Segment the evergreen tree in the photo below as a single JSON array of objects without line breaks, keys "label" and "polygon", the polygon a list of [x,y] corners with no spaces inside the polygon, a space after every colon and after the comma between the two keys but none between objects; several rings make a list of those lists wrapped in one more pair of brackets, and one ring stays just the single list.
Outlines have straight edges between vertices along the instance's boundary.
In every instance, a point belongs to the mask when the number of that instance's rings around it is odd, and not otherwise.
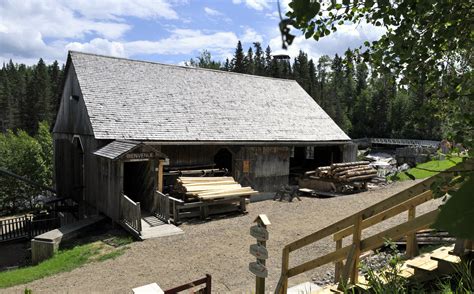
[{"label": "evergreen tree", "polygon": [[232,71],[234,72],[245,73],[245,64],[244,59],[245,57],[243,51],[242,45],[240,41],[238,41],[236,50],[235,51],[234,57],[232,60]]},{"label": "evergreen tree", "polygon": [[53,117],[51,101],[51,83],[46,65],[41,58],[34,69],[32,78],[27,89],[28,100],[26,104],[28,108],[26,111],[30,120],[25,123],[26,130],[31,134],[36,133],[38,121],[44,121],[51,122]]},{"label": "evergreen tree", "polygon": [[311,84],[310,77],[308,61],[307,54],[300,50],[298,55],[295,59],[293,65],[293,75],[295,79],[300,85],[307,93],[310,93]]},{"label": "evergreen tree", "polygon": [[266,50],[265,51],[265,75],[268,76],[273,76],[274,72],[273,68],[273,63],[272,52],[270,46],[267,46]]},{"label": "evergreen tree", "polygon": [[391,132],[390,127],[390,105],[393,100],[396,93],[396,87],[395,78],[391,72],[383,72],[379,77],[375,77],[373,84],[374,89],[369,112],[370,118],[369,125],[372,131],[370,136],[377,137],[389,137]]},{"label": "evergreen tree", "polygon": [[254,42],[256,43],[253,43],[255,49],[254,66],[255,72],[253,72],[257,75],[264,76],[265,74],[265,60],[264,53],[262,49],[261,44],[258,42]]},{"label": "evergreen tree", "polygon": [[351,123],[348,117],[347,105],[344,97],[345,93],[343,88],[340,86],[343,86],[345,81],[344,77],[343,66],[343,59],[336,54],[332,62],[331,67],[332,72],[331,89],[330,95],[332,104],[334,108],[333,113],[329,114],[333,118],[340,128],[347,132],[351,129]]},{"label": "evergreen tree", "polygon": [[352,111],[352,115],[351,119],[353,126],[351,137],[355,138],[366,137],[369,135],[368,130],[370,129],[369,124],[369,110],[371,98],[371,94],[369,91],[367,83],[368,73],[368,68],[365,62],[357,63],[356,70],[355,78],[356,82],[355,89],[355,100]]},{"label": "evergreen tree", "polygon": [[317,79],[316,74],[316,67],[313,60],[311,58],[308,63],[309,81],[309,90],[308,92],[313,99],[316,99]]},{"label": "evergreen tree", "polygon": [[253,52],[252,47],[249,47],[247,54],[245,57],[244,61],[245,65],[245,73],[250,74],[255,74],[255,68]]},{"label": "evergreen tree", "polygon": [[[317,68],[318,88],[317,86],[316,92],[315,99],[318,104],[328,113],[334,113],[332,102],[331,104],[326,95],[328,91],[327,89],[329,81],[328,72],[331,62],[330,56],[324,55],[319,58]],[[331,109],[329,109],[332,108],[332,112]]]},{"label": "evergreen tree", "polygon": [[226,60],[222,68],[220,69],[226,71],[231,71],[231,63],[227,57]]},{"label": "evergreen tree", "polygon": [[344,69],[344,81],[343,88],[344,86],[343,97],[343,101],[347,108],[348,113],[347,114],[348,118],[352,121],[352,108],[356,99],[355,86],[356,88],[355,75],[354,67],[353,52],[349,49],[345,52],[343,65]]},{"label": "evergreen tree", "polygon": [[212,60],[212,57],[210,52],[206,50],[203,50],[200,55],[200,56],[196,57],[196,59],[191,58],[190,61],[185,63],[186,66],[198,67],[202,68],[217,69],[217,70],[221,68],[221,63],[217,61]]}]

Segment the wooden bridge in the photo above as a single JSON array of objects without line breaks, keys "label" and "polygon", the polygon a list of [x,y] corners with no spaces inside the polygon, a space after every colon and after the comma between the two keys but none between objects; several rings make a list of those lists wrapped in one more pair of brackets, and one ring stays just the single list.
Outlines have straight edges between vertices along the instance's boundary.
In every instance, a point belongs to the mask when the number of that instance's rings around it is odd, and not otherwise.
[{"label": "wooden bridge", "polygon": [[406,146],[434,147],[435,148],[439,147],[440,141],[430,140],[405,139],[387,138],[361,138],[359,139],[354,139],[353,142],[356,143],[361,143],[369,145],[375,145],[373,144],[382,145]]},{"label": "wooden bridge", "polygon": [[[431,226],[437,218],[439,212],[438,208],[418,216],[416,214],[416,207],[433,199],[433,194],[429,187],[435,180],[436,176],[422,181],[408,189],[403,191],[318,231],[286,245],[283,249],[282,256],[282,269],[280,278],[277,286],[276,293],[286,293],[288,288],[288,279],[305,272],[330,263],[335,263],[335,283],[346,285],[359,285],[359,260],[362,253],[375,249],[383,245],[387,239],[396,240],[406,236],[407,242],[407,256],[412,257],[417,256],[416,232]],[[332,235],[335,242],[335,250],[327,254],[298,265],[290,267],[290,253],[309,245]],[[400,224],[366,238],[362,238],[362,231],[406,211],[408,220]],[[450,169],[452,171],[462,169],[472,169],[474,166],[473,161],[462,165],[458,165]],[[352,242],[343,247],[343,239],[352,235]],[[442,177],[452,173],[448,172],[437,175]]]}]

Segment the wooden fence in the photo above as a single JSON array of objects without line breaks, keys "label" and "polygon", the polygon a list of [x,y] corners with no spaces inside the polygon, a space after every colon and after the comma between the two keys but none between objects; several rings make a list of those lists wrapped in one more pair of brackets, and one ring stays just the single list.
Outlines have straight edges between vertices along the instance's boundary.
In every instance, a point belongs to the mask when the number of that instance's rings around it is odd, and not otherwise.
[{"label": "wooden fence", "polygon": [[[188,293],[210,294],[211,294],[211,275],[207,274],[206,273],[206,277],[200,279],[180,286],[170,289],[164,291],[165,294],[176,294],[180,292],[186,291]],[[194,288],[200,286],[200,285],[204,285],[206,286],[195,291],[191,290],[187,291],[186,290]]]},{"label": "wooden fence", "polygon": [[57,228],[60,227],[60,222],[59,218],[54,216],[42,219],[34,219],[32,215],[27,215],[18,217],[4,220],[0,220],[0,242],[15,240],[25,238],[31,239],[36,236]]},{"label": "wooden fence", "polygon": [[[396,240],[404,236],[407,236],[407,254],[411,256],[415,255],[417,250],[415,235],[416,231],[427,228],[435,221],[439,211],[436,209],[416,217],[416,207],[432,199],[434,194],[429,190],[431,184],[435,181],[435,177],[431,177],[420,182],[412,187],[341,220],[312,234],[290,243],[284,247],[282,255],[282,269],[280,279],[277,286],[276,293],[286,293],[289,278],[329,263],[335,263],[335,282],[346,285],[349,279],[351,284],[357,284],[359,275],[358,268],[361,253],[378,248],[388,239]],[[298,265],[290,267],[290,253],[305,246],[312,244],[332,234],[335,242],[335,250],[327,254]],[[369,237],[362,239],[362,230],[373,226],[383,221],[408,210],[407,221]],[[449,170],[454,171],[472,168],[472,161],[470,165],[466,164],[457,165]],[[352,243],[343,248],[343,238],[352,236]],[[445,173],[439,176],[449,174]]]},{"label": "wooden fence", "polygon": [[171,222],[170,221],[170,198],[159,191],[155,191],[154,196],[153,202],[154,206],[152,210],[159,219],[167,223]]},{"label": "wooden fence", "polygon": [[140,202],[135,202],[125,195],[121,193],[120,202],[120,221],[124,224],[135,233],[140,235],[142,230],[141,221],[141,211]]}]

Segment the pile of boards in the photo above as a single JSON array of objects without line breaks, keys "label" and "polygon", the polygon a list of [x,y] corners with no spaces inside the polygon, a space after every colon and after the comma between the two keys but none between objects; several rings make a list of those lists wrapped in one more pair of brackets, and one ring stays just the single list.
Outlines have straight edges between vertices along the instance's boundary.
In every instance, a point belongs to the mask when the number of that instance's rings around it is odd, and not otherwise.
[{"label": "pile of boards", "polygon": [[201,200],[209,200],[242,196],[248,196],[259,193],[250,187],[243,187],[235,181],[233,177],[179,177],[174,188],[176,193],[184,194],[189,197],[195,197]]},{"label": "pile of boards", "polygon": [[377,176],[377,170],[370,166],[368,161],[359,161],[357,162],[336,163],[329,166],[318,167],[315,171],[306,172],[306,175],[310,178],[328,179],[341,182],[367,181]]}]

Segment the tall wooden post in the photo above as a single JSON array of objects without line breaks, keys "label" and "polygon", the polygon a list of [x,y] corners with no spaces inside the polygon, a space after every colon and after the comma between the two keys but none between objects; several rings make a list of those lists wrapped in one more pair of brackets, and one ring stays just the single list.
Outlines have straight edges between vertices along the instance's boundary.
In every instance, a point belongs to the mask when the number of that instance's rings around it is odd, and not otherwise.
[{"label": "tall wooden post", "polygon": [[354,259],[354,263],[351,274],[350,275],[350,279],[351,283],[355,285],[356,284],[358,283],[359,269],[359,265],[360,251],[361,233],[362,229],[361,224],[362,226],[362,214],[359,214],[355,220],[353,236],[353,243],[355,246]]},{"label": "tall wooden post", "polygon": [[163,170],[164,160],[160,159],[158,161],[158,167],[156,168],[157,174],[157,189],[159,192],[163,192]]},{"label": "tall wooden post", "polygon": [[249,265],[249,270],[256,275],[256,294],[265,294],[265,279],[268,275],[268,271],[266,267],[266,260],[268,257],[268,252],[266,248],[266,242],[268,239],[268,235],[267,226],[271,224],[268,218],[265,214],[261,214],[253,221],[258,223],[250,228],[250,235],[256,238],[258,244],[252,244],[250,247],[250,253],[257,258],[257,262],[251,262]]},{"label": "tall wooden post", "polygon": [[[406,250],[406,255],[409,257],[413,257],[417,255],[418,255],[418,249],[416,237],[416,232],[414,232],[407,235]],[[409,209],[408,212],[408,221],[415,219],[416,215],[416,207],[412,205]]]}]

